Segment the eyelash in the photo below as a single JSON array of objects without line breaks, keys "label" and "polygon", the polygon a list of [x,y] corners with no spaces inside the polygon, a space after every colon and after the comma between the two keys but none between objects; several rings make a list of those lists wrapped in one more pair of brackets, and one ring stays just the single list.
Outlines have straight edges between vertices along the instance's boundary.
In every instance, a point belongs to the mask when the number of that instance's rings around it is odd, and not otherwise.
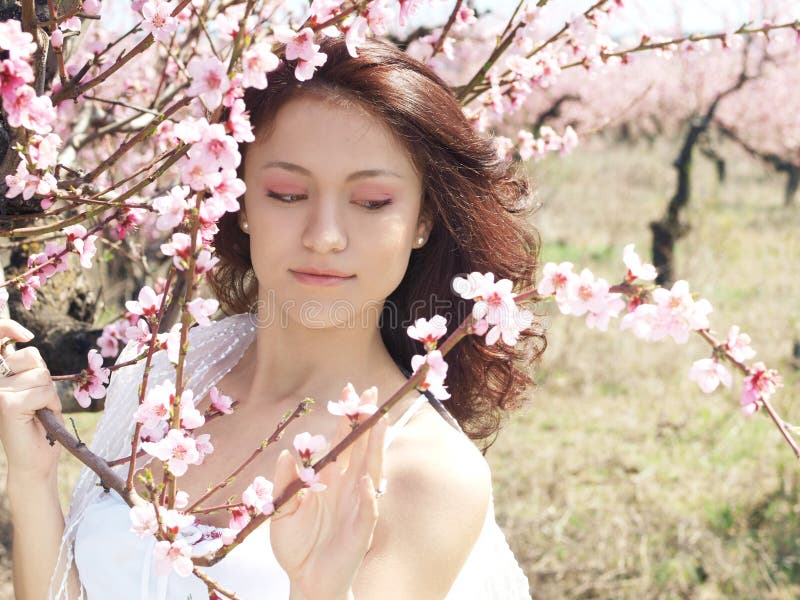
[{"label": "eyelash", "polygon": [[[307,196],[303,194],[278,194],[277,192],[269,191],[268,190],[267,195],[269,197],[285,203],[293,203],[307,198]],[[385,200],[370,200],[360,205],[369,210],[377,210],[393,202],[390,198]]]}]

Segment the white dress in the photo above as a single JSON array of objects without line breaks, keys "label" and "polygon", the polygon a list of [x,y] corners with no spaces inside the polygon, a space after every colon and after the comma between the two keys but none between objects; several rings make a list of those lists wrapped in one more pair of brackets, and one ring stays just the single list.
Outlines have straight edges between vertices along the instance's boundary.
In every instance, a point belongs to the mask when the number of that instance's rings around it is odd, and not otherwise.
[{"label": "white dress", "polygon": [[[129,600],[203,600],[209,598],[205,585],[193,575],[185,578],[173,573],[163,576],[156,574],[153,552],[155,538],[141,539],[130,531],[129,508],[115,491],[105,493],[97,485],[97,476],[85,467],[73,492],[57,567],[52,579],[49,599],[69,598],[66,582],[66,566],[75,560],[82,586],[79,598]],[[530,600],[529,584],[495,519],[493,500],[491,498],[485,520],[477,541],[446,598],[450,600]],[[289,579],[271,552],[268,520],[217,564],[204,569],[211,577],[233,591],[243,600],[289,599]],[[218,320],[207,327],[190,329],[190,346],[185,372],[193,374],[187,386],[195,391],[195,404],[239,361],[244,351],[255,338],[254,316],[245,313]],[[106,409],[90,448],[103,457],[124,456],[133,432],[132,417],[138,403],[138,388],[143,366],[139,363],[114,372],[109,385]],[[174,367],[160,351],[154,357],[150,380],[158,382],[167,374],[174,374]],[[428,398],[422,394],[387,432],[387,448],[397,432]],[[118,363],[135,356],[130,343],[120,355]],[[114,467],[123,478],[127,473],[127,464]]]}]

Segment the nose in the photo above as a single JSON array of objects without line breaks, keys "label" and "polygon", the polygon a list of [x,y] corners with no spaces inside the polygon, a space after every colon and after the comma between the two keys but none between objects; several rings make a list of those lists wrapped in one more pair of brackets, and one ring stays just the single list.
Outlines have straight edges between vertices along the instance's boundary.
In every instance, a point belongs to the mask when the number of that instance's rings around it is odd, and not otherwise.
[{"label": "nose", "polygon": [[324,198],[320,197],[311,202],[310,212],[307,223],[302,236],[302,242],[305,248],[320,254],[343,251],[347,245],[347,237],[334,198]]}]

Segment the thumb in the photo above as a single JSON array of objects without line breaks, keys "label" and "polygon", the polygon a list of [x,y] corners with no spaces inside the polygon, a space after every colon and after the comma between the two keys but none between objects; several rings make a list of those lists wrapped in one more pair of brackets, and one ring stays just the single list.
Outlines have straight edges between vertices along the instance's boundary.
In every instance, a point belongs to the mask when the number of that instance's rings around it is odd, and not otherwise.
[{"label": "thumb", "polygon": [[[277,459],[273,484],[276,498],[280,496],[292,481],[299,478],[299,473],[297,469],[296,461],[289,450],[283,450],[279,455]],[[297,509],[301,502],[301,494],[296,494],[279,508],[273,520],[293,514]]]}]

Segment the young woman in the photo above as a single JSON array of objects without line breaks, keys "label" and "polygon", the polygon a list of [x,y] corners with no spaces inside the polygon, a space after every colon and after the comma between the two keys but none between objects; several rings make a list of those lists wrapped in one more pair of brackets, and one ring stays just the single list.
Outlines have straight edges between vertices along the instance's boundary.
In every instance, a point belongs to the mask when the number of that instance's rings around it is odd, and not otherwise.
[{"label": "young woman", "polygon": [[[238,496],[258,474],[274,482],[276,495],[298,472],[289,450],[297,432],[320,434],[336,443],[348,428],[325,410],[326,401],[337,399],[348,381],[360,392],[376,385],[380,404],[410,376],[411,357],[424,351],[405,331],[416,318],[443,314],[451,331],[472,308],[449,288],[453,277],[473,271],[492,272],[525,288],[533,284],[539,243],[526,219],[528,183],[497,158],[492,142],[474,130],[447,86],[432,71],[389,44],[373,41],[359,48],[359,58],[349,57],[343,38],[320,40],[327,60],[310,81],[298,83],[288,62],[270,75],[267,90],[248,89],[245,98],[256,140],[242,147],[240,174],[248,186],[239,211],[222,217],[214,245],[221,260],[209,280],[228,317],[191,331],[186,370],[199,409],[209,407],[211,386],[239,401],[236,412],[210,422],[198,432],[209,433],[216,450],[177,481],[194,499],[240,464],[288,412],[307,396],[316,400],[316,410],[292,423],[279,442],[271,446],[223,492]],[[242,598],[343,599],[529,599],[528,584],[495,521],[489,467],[473,441],[488,449],[506,411],[519,405],[530,382],[527,372],[543,349],[544,339],[528,330],[514,349],[467,337],[447,357],[449,399],[442,404],[431,395],[412,394],[390,410],[387,427],[380,425],[320,474],[326,490],[304,493],[206,572]],[[129,509],[115,493],[102,493],[91,470],[82,471],[65,524],[56,497],[56,452],[47,446],[32,412],[41,407],[60,409],[45,366],[35,349],[26,348],[6,358],[13,375],[0,379],[0,433],[9,458],[9,492],[15,530],[14,573],[18,599],[46,597],[49,572],[54,574],[48,597],[195,599],[208,597],[205,585],[194,576],[158,575],[153,540],[130,533]],[[126,455],[143,367],[139,364],[114,372],[92,450],[108,459]],[[228,513],[198,515],[198,536],[228,524]],[[157,382],[175,371],[159,351],[149,381]],[[0,323],[0,335],[23,340],[18,323]],[[130,343],[118,361],[135,355]],[[372,494],[384,479],[386,493]]]}]

